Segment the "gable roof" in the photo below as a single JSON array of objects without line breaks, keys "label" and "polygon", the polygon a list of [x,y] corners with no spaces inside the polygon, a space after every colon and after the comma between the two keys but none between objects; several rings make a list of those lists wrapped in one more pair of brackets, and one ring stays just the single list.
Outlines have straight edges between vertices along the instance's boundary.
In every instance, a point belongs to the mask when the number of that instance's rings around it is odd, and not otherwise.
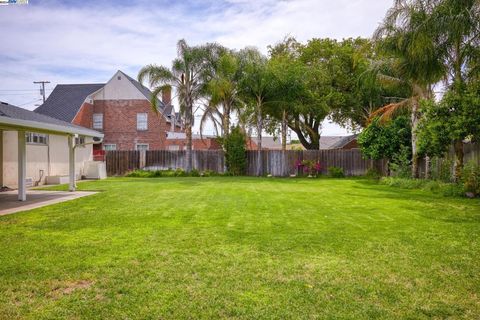
[{"label": "gable roof", "polygon": [[[72,122],[87,97],[103,88],[107,84],[103,83],[97,84],[58,84],[43,104],[34,110],[34,112],[56,118],[63,121]],[[171,116],[175,117],[176,125],[181,126],[181,119],[179,118],[179,114],[175,114],[175,110],[171,104],[165,105],[161,100],[157,98],[157,104],[159,112],[163,114],[168,123],[171,121]],[[153,93],[139,82],[120,70],[119,70],[113,75],[112,79],[119,73],[125,77],[148,101],[150,101]]]},{"label": "gable roof", "polygon": [[36,113],[41,114],[56,118],[63,121],[70,122],[74,119],[80,108],[87,97],[94,92],[104,87],[105,84],[58,84],[45,102],[33,111]]},{"label": "gable roof", "polygon": [[103,137],[103,134],[97,131],[88,129],[51,117],[31,111],[11,105],[5,102],[0,102],[0,123],[9,126],[16,126],[23,127],[27,129],[38,129],[42,131],[48,131],[64,133],[80,134],[95,137]]},{"label": "gable roof", "polygon": [[[148,101],[151,101],[152,96],[152,92],[146,87],[136,80],[132,78],[131,77],[120,70],[117,71],[126,77],[139,91],[143,94]],[[164,112],[165,108],[165,104],[159,99],[157,97],[157,105],[161,112]],[[166,116],[170,114],[165,114]]]},{"label": "gable roof", "polygon": [[341,137],[343,138],[337,141],[337,142],[332,145],[332,149],[336,149],[341,148],[345,146],[352,141],[356,139],[358,135],[356,134],[353,135]]},{"label": "gable roof", "polygon": [[336,149],[344,147],[345,145],[354,140],[357,138],[357,135],[352,135],[348,136],[321,136],[320,139],[320,149]]}]

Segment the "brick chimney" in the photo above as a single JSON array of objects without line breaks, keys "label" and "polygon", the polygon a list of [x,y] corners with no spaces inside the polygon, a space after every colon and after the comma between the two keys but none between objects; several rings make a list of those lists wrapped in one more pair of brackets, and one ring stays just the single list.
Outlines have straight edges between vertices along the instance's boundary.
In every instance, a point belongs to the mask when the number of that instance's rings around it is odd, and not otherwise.
[{"label": "brick chimney", "polygon": [[170,105],[171,103],[171,87],[167,88],[162,91],[162,102],[166,105]]}]

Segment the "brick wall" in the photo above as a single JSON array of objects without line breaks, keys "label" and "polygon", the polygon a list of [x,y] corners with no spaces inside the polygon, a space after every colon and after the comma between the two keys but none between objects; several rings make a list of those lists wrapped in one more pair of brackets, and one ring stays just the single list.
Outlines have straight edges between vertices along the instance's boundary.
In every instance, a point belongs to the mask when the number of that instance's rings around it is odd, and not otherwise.
[{"label": "brick wall", "polygon": [[[222,150],[222,148],[216,138],[204,138],[203,140],[199,139],[194,139],[192,140],[192,144],[193,150]],[[169,146],[178,146],[180,151],[181,150],[185,150],[186,146],[186,139],[170,139],[166,141],[166,148],[167,150]]]},{"label": "brick wall", "polygon": [[72,122],[73,124],[85,127],[90,128],[92,127],[92,123],[93,111],[94,106],[91,104],[87,103],[83,103],[75,117]]},{"label": "brick wall", "polygon": [[[136,143],[148,143],[150,150],[161,149],[165,149],[166,143],[166,131],[170,130],[170,125],[163,116],[152,111],[150,104],[147,100],[95,100],[90,115],[90,120],[94,113],[103,113],[103,124],[104,144],[116,144],[117,150],[135,150]],[[148,131],[137,131],[137,113],[148,113]],[[87,107],[83,112],[86,114],[89,112]],[[91,120],[88,127],[92,127]]]}]

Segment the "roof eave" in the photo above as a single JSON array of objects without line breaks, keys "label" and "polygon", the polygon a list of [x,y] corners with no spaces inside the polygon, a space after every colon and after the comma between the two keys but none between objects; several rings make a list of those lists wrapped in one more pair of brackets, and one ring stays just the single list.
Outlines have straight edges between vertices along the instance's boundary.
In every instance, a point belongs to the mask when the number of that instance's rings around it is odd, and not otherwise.
[{"label": "roof eave", "polygon": [[97,131],[81,128],[72,127],[68,127],[60,125],[45,123],[34,121],[18,119],[8,117],[4,116],[0,116],[0,128],[15,130],[19,130],[32,131],[42,133],[56,134],[63,135],[70,135],[75,134],[93,137],[103,138],[104,134]]}]

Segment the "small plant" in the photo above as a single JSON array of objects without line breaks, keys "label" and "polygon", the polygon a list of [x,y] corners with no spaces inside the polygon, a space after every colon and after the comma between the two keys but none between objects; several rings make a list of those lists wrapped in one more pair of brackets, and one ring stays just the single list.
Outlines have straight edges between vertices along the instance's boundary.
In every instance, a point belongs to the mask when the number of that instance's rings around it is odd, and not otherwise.
[{"label": "small plant", "polygon": [[233,127],[229,135],[223,139],[223,147],[225,151],[225,156],[226,164],[228,172],[232,175],[244,175],[246,168],[246,138],[244,134],[238,126],[237,127]]},{"label": "small plant", "polygon": [[206,171],[202,172],[202,176],[205,177],[209,177],[214,176],[217,174],[213,171],[211,170],[204,170]]},{"label": "small plant", "polygon": [[411,152],[409,147],[401,146],[400,151],[396,154],[394,156],[392,160],[389,165],[390,168],[394,176],[401,178],[407,178],[411,177]]},{"label": "small plant", "polygon": [[333,166],[328,168],[328,175],[332,178],[341,178],[345,177],[343,169],[344,168],[336,167]]},{"label": "small plant", "polygon": [[162,171],[160,170],[154,170],[156,171],[152,171],[152,176],[155,177],[161,177],[162,175]]},{"label": "small plant", "polygon": [[200,177],[200,172],[196,169],[192,169],[189,174],[189,176],[194,177]]},{"label": "small plant", "polygon": [[308,174],[308,177],[315,177],[322,173],[321,172],[322,167],[320,163],[312,160],[306,160],[300,161],[302,160],[297,160],[295,165],[297,169],[297,174],[300,176],[304,174]]},{"label": "small plant", "polygon": [[447,183],[452,181],[453,176],[452,171],[453,165],[453,161],[448,159],[443,159],[436,157],[435,156],[432,160],[431,165],[432,170],[431,171],[431,177],[432,179],[441,181]]},{"label": "small plant", "polygon": [[181,168],[177,168],[174,173],[174,176],[179,177],[183,177],[187,176],[186,171]]},{"label": "small plant", "polygon": [[303,160],[302,162],[304,173],[308,174],[308,177],[316,177],[321,171],[321,164],[312,160]]},{"label": "small plant", "polygon": [[480,195],[480,166],[472,162],[465,165],[462,175],[462,179],[465,195],[472,198]]},{"label": "small plant", "polygon": [[369,168],[371,169],[368,169],[365,175],[366,178],[374,180],[378,180],[380,179],[382,175],[381,174],[378,170],[374,168]]}]

